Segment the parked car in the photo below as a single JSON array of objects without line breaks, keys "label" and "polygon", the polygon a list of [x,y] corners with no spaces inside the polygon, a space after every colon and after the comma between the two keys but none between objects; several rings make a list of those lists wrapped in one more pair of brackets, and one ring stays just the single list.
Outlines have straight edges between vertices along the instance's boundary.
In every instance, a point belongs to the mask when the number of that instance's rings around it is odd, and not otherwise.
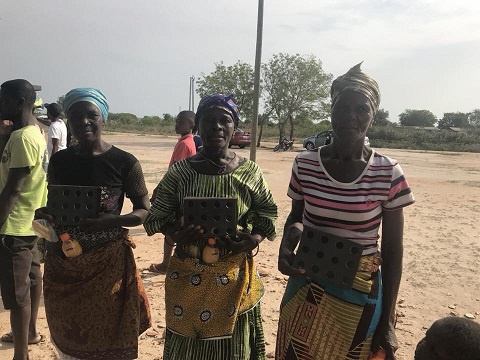
[{"label": "parked car", "polygon": [[235,145],[242,149],[246,147],[246,146],[250,146],[251,142],[251,136],[249,132],[246,132],[238,128],[235,131],[233,136],[229,144],[229,148],[230,146]]},{"label": "parked car", "polygon": [[[315,149],[321,146],[330,144],[333,140],[333,130],[328,130],[321,132],[316,135],[306,138],[303,143],[304,148],[311,150]],[[370,146],[370,142],[368,137],[366,135],[365,140],[365,144],[366,146]]]}]

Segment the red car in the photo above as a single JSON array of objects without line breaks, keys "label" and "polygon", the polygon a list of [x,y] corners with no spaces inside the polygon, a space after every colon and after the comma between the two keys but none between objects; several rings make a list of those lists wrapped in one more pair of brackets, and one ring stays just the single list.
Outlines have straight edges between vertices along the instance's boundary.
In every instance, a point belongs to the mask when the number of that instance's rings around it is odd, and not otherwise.
[{"label": "red car", "polygon": [[235,145],[242,149],[246,147],[246,146],[250,146],[251,142],[251,136],[249,132],[245,132],[238,128],[235,131],[233,136],[229,144],[229,148],[230,146]]}]

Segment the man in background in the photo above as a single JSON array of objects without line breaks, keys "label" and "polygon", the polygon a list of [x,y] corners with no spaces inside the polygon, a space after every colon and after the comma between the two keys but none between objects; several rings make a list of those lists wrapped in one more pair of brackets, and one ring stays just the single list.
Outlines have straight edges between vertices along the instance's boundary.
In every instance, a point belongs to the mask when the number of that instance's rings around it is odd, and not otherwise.
[{"label": "man in background", "polygon": [[49,159],[54,154],[59,151],[67,148],[67,128],[64,122],[61,118],[62,110],[59,104],[55,103],[47,104],[45,106],[47,110],[47,119],[43,119],[39,118],[37,120],[48,127],[48,134],[47,145]]},{"label": "man in background", "polygon": [[11,333],[3,335],[1,340],[5,342],[14,342],[14,360],[28,360],[28,344],[39,343],[43,338],[36,330],[36,322],[42,287],[37,238],[31,228],[35,210],[46,205],[46,177],[42,164],[45,153],[45,140],[38,127],[33,111],[36,94],[32,85],[26,80],[17,79],[3,83],[0,88],[0,150],[2,154],[0,164],[0,288],[5,309],[10,310]]}]

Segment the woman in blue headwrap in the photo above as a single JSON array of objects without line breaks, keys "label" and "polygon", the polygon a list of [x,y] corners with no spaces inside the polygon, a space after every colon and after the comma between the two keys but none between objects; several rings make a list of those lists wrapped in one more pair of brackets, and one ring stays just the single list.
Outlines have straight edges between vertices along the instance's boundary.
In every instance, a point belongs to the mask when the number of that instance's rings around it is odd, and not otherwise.
[{"label": "woman in blue headwrap", "polygon": [[[229,144],[238,123],[238,109],[231,97],[219,94],[203,97],[196,113],[196,124],[203,142],[203,148],[195,155],[172,165],[159,184],[153,204],[144,226],[149,236],[159,232],[169,236],[177,245],[166,274],[166,322],[167,328],[163,360],[187,360],[265,359],[265,347],[259,302],[264,292],[262,283],[257,273],[253,257],[258,251],[258,245],[265,238],[272,240],[275,235],[274,223],[277,215],[277,208],[260,169],[257,165],[229,149]],[[210,198],[235,198],[237,202],[238,223],[231,237],[218,237],[209,231],[204,233],[205,222],[202,215],[198,222],[188,226],[181,226],[184,213],[184,201],[185,197]],[[207,251],[216,246],[215,255]]]},{"label": "woman in blue headwrap", "polygon": [[[78,144],[56,153],[51,158],[48,170],[49,185],[66,185],[95,186],[100,188],[100,204],[98,217],[85,220],[77,226],[55,226],[56,233],[77,240],[82,247],[83,253],[76,257],[66,257],[62,250],[62,242],[48,243],[44,275],[44,294],[46,315],[52,339],[63,359],[136,359],[138,351],[138,336],[150,326],[149,308],[144,289],[136,267],[132,250],[133,245],[125,228],[142,224],[148,213],[149,201],[141,166],[134,156],[107,143],[102,138],[102,129],[108,117],[108,101],[99,90],[88,88],[78,88],[67,93],[64,100],[64,108],[70,129]],[[133,212],[120,216],[125,194],[133,204]],[[37,211],[37,217],[54,220],[45,207]]]}]

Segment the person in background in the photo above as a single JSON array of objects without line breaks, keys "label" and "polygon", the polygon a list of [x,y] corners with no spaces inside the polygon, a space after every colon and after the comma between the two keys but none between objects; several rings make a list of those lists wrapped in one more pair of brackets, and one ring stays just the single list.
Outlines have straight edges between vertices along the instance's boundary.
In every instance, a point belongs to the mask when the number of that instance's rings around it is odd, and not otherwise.
[{"label": "person in background", "polygon": [[[176,120],[175,129],[176,133],[180,135],[177,143],[174,148],[169,165],[170,168],[175,163],[185,158],[187,158],[196,154],[196,147],[194,141],[194,136],[192,133],[195,123],[195,113],[192,111],[185,111],[180,112],[177,116]],[[172,240],[167,238],[164,242],[163,262],[156,264],[151,264],[148,269],[152,272],[161,274],[165,274],[173,251]],[[152,203],[156,193],[156,189],[152,197]]]},{"label": "person in background", "polygon": [[[149,236],[161,232],[176,244],[175,252],[170,261],[165,281],[166,321],[166,334],[163,360],[262,360],[266,358],[260,302],[265,290],[257,272],[254,257],[262,240],[266,238],[273,240],[275,233],[275,222],[277,215],[277,207],[259,165],[229,150],[229,144],[239,120],[237,107],[229,95],[214,94],[204,97],[199,103],[195,119],[204,145],[200,153],[171,165],[160,182],[150,211],[144,225]],[[184,201],[185,197],[236,198],[238,219],[236,233],[229,237],[204,239],[201,223],[185,227],[181,225],[184,212]],[[210,241],[218,241],[217,261],[211,265],[203,255],[201,261],[198,253],[208,254]]]},{"label": "person in background", "polygon": [[50,104],[46,104],[45,106],[47,110],[47,119],[36,118],[37,120],[48,127],[48,132],[47,145],[49,160],[52,156],[52,155],[59,151],[67,148],[67,141],[68,133],[67,128],[64,122],[61,118],[62,112],[61,106],[55,102]]},{"label": "person in background", "polygon": [[28,344],[39,343],[44,337],[37,332],[36,323],[42,288],[42,280],[39,261],[40,255],[37,246],[37,238],[32,228],[32,222],[36,209],[45,205],[47,192],[45,173],[42,166],[46,146],[44,137],[39,130],[33,111],[36,94],[32,85],[27,80],[17,79],[2,83],[0,90],[0,112],[2,117],[0,125],[0,150],[2,154],[0,165],[0,282],[2,298],[5,309],[10,310],[11,333],[6,334],[0,339],[5,342],[14,342],[14,360],[28,360]]},{"label": "person in background", "polygon": [[418,343],[415,353],[415,360],[476,360],[480,359],[480,324],[468,319],[456,317],[447,317],[435,321],[427,331],[425,337]]},{"label": "person in background", "polygon": [[[79,242],[83,253],[75,257],[66,257],[62,249],[62,241],[47,243],[44,272],[44,299],[46,316],[52,339],[60,354],[60,359],[135,359],[138,355],[138,336],[151,325],[148,301],[143,284],[137,269],[132,249],[134,245],[126,228],[142,224],[148,213],[149,206],[148,193],[139,161],[132,155],[104,141],[101,133],[107,120],[109,107],[107,99],[99,90],[91,88],[76,88],[65,94],[64,107],[73,136],[78,140],[78,144],[56,153],[51,158],[48,170],[48,185],[94,186],[99,188],[99,212],[97,217],[85,219],[76,226],[54,225],[58,237],[66,236]],[[47,208],[37,209],[36,217],[53,222],[53,218]],[[134,208],[130,213],[121,214],[126,195]]]},{"label": "person in background", "polygon": [[[398,346],[395,334],[395,306],[402,273],[404,208],[414,202],[413,195],[398,162],[365,145],[365,136],[379,108],[380,92],[377,82],[362,71],[359,63],[334,81],[331,88],[331,119],[333,131],[333,142],[316,150],[301,152],[294,160],[288,194],[292,199],[291,210],[286,222],[279,253],[278,268],[284,274],[290,276],[281,305],[276,348],[276,360],[312,359],[344,359],[367,360],[372,353],[376,356],[384,353],[387,360],[395,359],[394,353]],[[351,289],[346,289],[325,281],[315,281],[305,276],[305,270],[292,266],[296,248],[302,236],[303,226],[311,228],[349,240],[362,245],[364,250]],[[382,225],[381,254],[378,242],[380,225]],[[297,349],[301,349],[302,356],[295,355]]]},{"label": "person in background", "polygon": [[196,150],[198,153],[203,145],[203,143],[200,135],[197,134],[198,130],[194,129],[193,131],[194,135],[193,138],[195,145]]}]

